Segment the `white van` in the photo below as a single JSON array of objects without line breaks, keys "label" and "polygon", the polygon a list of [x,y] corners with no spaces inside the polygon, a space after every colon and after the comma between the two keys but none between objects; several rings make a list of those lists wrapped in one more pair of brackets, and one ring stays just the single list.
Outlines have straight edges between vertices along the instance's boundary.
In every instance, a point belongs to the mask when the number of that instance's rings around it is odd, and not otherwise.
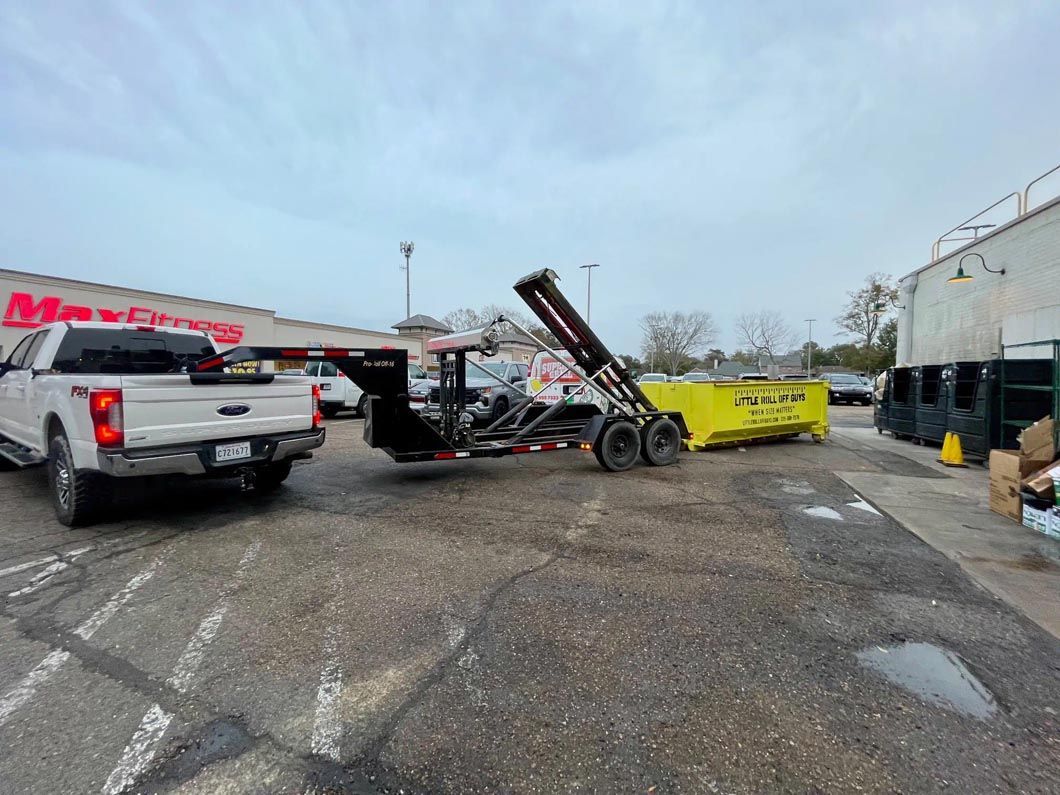
[{"label": "white van", "polygon": [[[584,382],[566,368],[551,354],[546,351],[539,351],[533,359],[530,367],[527,392],[532,394],[542,390],[535,398],[535,403],[552,404],[561,400],[571,403],[595,403],[603,412],[608,410],[607,402],[593,391],[583,386]],[[582,372],[580,368],[576,367],[574,357],[566,351],[560,353],[563,362]]]}]

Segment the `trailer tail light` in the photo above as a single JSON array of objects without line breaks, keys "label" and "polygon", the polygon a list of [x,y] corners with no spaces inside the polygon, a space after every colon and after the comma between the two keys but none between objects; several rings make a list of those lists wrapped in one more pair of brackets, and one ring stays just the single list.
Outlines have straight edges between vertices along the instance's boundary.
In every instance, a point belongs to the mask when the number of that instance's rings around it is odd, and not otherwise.
[{"label": "trailer tail light", "polygon": [[122,399],[122,391],[118,389],[91,389],[89,395],[89,408],[94,430],[95,440],[100,446],[119,446],[123,444],[124,438],[124,423]]},{"label": "trailer tail light", "polygon": [[311,388],[312,390],[312,426],[314,429],[318,427],[321,421],[321,412],[320,408],[321,400],[321,396],[320,387],[314,383]]},{"label": "trailer tail light", "polygon": [[579,445],[579,449],[583,451],[592,451],[592,444],[587,442],[580,442]]}]

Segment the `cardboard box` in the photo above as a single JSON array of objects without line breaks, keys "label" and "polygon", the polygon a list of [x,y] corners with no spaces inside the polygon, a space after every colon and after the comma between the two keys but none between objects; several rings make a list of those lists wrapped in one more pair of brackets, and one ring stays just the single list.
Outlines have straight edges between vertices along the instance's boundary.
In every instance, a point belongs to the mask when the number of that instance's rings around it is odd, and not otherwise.
[{"label": "cardboard box", "polygon": [[1049,462],[1053,461],[1057,457],[1054,442],[1054,421],[1048,416],[1021,431],[1019,438],[1021,455],[1028,459]]},{"label": "cardboard box", "polygon": [[1021,472],[1021,456],[1016,452],[1004,450],[991,450],[989,458],[990,481],[989,486],[989,504],[992,511],[1021,523],[1023,518],[1020,491],[1020,483],[1023,476]]},{"label": "cardboard box", "polygon": [[1060,463],[1053,462],[1032,473],[1023,479],[1021,484],[1024,489],[1032,492],[1038,497],[1049,501],[1055,505],[1057,501],[1057,493],[1055,487],[1056,482],[1060,481]]},{"label": "cardboard box", "polygon": [[1023,498],[1022,525],[1047,535],[1051,534],[1052,530],[1053,505],[1047,501],[1039,499],[1026,493]]}]

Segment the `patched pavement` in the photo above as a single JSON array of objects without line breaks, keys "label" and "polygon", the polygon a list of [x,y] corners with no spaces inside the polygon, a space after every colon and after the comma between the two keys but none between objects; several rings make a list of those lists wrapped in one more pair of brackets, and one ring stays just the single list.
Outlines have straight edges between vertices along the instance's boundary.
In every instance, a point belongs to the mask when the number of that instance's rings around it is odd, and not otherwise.
[{"label": "patched pavement", "polygon": [[[0,792],[692,791],[1056,791],[1060,786],[1060,643],[968,580],[955,565],[872,508],[832,473],[839,471],[894,472],[911,464],[859,446],[798,441],[682,456],[679,466],[604,474],[591,456],[573,452],[484,461],[399,466],[360,443],[360,422],[337,421],[316,461],[298,466],[284,490],[266,499],[243,495],[230,483],[192,483],[133,489],[108,525],[68,532],[51,519],[41,471],[1,474],[0,497],[8,508],[0,522]],[[910,644],[933,645],[962,662],[994,710],[985,719],[890,680],[858,659],[867,649],[886,653]],[[865,410],[835,408],[836,423],[865,423]]]}]

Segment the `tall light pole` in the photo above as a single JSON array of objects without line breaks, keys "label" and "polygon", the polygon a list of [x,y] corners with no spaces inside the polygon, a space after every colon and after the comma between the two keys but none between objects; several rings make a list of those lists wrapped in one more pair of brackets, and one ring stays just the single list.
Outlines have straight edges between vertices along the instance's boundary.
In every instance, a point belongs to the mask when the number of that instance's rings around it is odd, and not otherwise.
[{"label": "tall light pole", "polygon": [[586,323],[588,324],[591,319],[591,272],[593,268],[601,267],[596,263],[579,266],[582,269],[586,269],[588,278],[587,285],[587,304]]},{"label": "tall light pole", "polygon": [[406,318],[411,317],[410,284],[410,259],[414,249],[414,242],[410,241],[406,242],[400,242],[400,252],[405,256],[406,263],[404,268],[406,272]]},{"label": "tall light pole", "polygon": [[812,373],[812,325],[815,321],[815,319],[807,319],[808,327],[807,359],[807,376],[809,377]]}]

